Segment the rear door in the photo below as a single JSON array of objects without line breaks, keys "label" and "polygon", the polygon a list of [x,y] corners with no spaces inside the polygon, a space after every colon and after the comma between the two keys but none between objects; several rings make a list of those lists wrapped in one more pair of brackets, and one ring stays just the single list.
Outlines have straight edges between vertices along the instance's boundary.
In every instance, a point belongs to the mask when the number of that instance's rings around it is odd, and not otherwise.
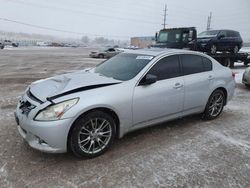
[{"label": "rear door", "polygon": [[183,108],[184,92],[184,82],[181,73],[179,59],[177,55],[173,55],[161,59],[149,70],[147,74],[151,74],[158,77],[158,81],[150,85],[140,85],[136,86],[134,90],[133,105],[133,119],[134,125],[150,121],[156,121],[162,118],[175,117],[180,116]]},{"label": "rear door", "polygon": [[209,59],[202,56],[189,54],[183,54],[185,55],[180,55],[180,59],[182,66],[185,89],[184,105],[183,112],[188,114],[189,113],[201,111],[205,106],[210,95],[212,90],[212,86],[214,81],[214,74],[212,70],[212,63]]}]

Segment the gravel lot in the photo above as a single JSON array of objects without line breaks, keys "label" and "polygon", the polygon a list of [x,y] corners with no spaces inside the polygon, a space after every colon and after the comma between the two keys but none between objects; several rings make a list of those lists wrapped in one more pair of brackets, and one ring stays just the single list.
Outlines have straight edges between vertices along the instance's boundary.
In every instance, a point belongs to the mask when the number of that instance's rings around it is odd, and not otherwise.
[{"label": "gravel lot", "polygon": [[87,58],[91,49],[79,48],[38,48],[16,49],[10,49],[0,50],[0,180],[0,187],[88,187],[92,188],[97,187],[221,187],[250,187],[250,90],[240,83],[242,74],[245,68],[240,63],[232,70],[237,73],[237,87],[234,98],[225,108],[224,112],[218,119],[211,121],[203,121],[197,116],[188,117],[141,130],[128,134],[122,140],[117,140],[109,151],[100,157],[91,160],[75,158],[72,154],[47,154],[31,149],[19,136],[13,114],[18,98],[32,81],[67,72],[93,66],[102,60]]}]

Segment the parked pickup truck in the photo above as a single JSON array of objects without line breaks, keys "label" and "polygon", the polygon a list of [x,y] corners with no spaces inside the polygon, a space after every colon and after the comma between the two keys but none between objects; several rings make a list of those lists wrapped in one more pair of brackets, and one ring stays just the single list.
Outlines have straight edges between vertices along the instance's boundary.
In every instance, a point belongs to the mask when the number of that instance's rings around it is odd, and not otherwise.
[{"label": "parked pickup truck", "polygon": [[[203,51],[204,53],[204,49],[200,49],[200,40],[198,36],[197,35],[197,31],[195,27],[184,27],[180,28],[173,28],[163,29],[156,33],[155,38],[156,43],[150,47],[166,48],[189,49],[189,50],[198,51]],[[244,52],[238,52],[241,46],[241,42],[239,42],[238,48],[233,50],[227,50],[227,48],[223,48],[223,50],[219,48],[216,48],[217,50],[205,50],[205,53],[206,53],[215,59],[223,65],[226,66],[234,67],[234,62],[243,62],[245,66],[246,65],[250,64],[250,53]],[[218,34],[214,37],[218,37],[217,42],[222,41],[226,38],[226,34],[220,35]],[[218,30],[217,29],[218,33],[222,33],[222,30]],[[223,30],[224,33],[224,31],[228,31],[233,32],[230,30]],[[240,33],[236,32],[234,32],[238,34]],[[220,52],[216,51],[220,50]]]}]

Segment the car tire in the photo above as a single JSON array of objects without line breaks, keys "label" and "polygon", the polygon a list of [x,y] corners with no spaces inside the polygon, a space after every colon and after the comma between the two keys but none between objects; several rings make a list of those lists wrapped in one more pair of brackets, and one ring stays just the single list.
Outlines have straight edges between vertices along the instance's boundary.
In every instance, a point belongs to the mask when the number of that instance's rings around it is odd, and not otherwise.
[{"label": "car tire", "polygon": [[219,89],[217,89],[211,94],[206,105],[206,107],[202,115],[202,119],[207,120],[211,120],[216,118],[220,115],[223,110],[225,102],[225,95],[223,91]]},{"label": "car tire", "polygon": [[235,45],[231,52],[234,54],[237,54],[239,52],[239,48],[236,44],[236,47]]},{"label": "car tire", "polygon": [[74,124],[69,139],[69,146],[74,155],[78,157],[94,158],[104,153],[111,145],[114,140],[116,132],[116,125],[114,119],[108,114],[104,112],[100,111],[93,111],[89,113],[78,118]]},{"label": "car tire", "polygon": [[217,50],[217,46],[213,44],[212,44],[209,50],[210,53],[212,54],[216,54]]},{"label": "car tire", "polygon": [[104,55],[103,54],[99,54],[98,57],[99,58],[104,58]]}]

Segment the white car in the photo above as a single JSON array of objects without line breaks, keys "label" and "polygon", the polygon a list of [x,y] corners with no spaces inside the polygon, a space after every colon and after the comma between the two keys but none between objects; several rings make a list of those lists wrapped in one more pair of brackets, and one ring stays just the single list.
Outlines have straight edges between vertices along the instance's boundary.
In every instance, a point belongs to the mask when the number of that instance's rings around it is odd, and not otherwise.
[{"label": "white car", "polygon": [[97,51],[92,51],[89,55],[90,57],[95,58],[109,58],[113,57],[118,54],[122,52],[122,51],[116,48],[103,48],[105,49],[101,49]]},{"label": "white car", "polygon": [[127,133],[138,129],[185,116],[192,114],[202,114],[203,119],[213,119],[219,116],[227,103],[233,96],[235,88],[235,82],[231,70],[223,66],[207,55],[197,52],[178,50],[148,49],[122,53],[98,65],[94,69],[57,76],[32,83],[27,89],[17,106],[15,114],[19,132],[31,147],[43,151],[61,153],[71,150],[76,156],[94,157],[103,153],[109,148],[116,137],[121,138]]}]

